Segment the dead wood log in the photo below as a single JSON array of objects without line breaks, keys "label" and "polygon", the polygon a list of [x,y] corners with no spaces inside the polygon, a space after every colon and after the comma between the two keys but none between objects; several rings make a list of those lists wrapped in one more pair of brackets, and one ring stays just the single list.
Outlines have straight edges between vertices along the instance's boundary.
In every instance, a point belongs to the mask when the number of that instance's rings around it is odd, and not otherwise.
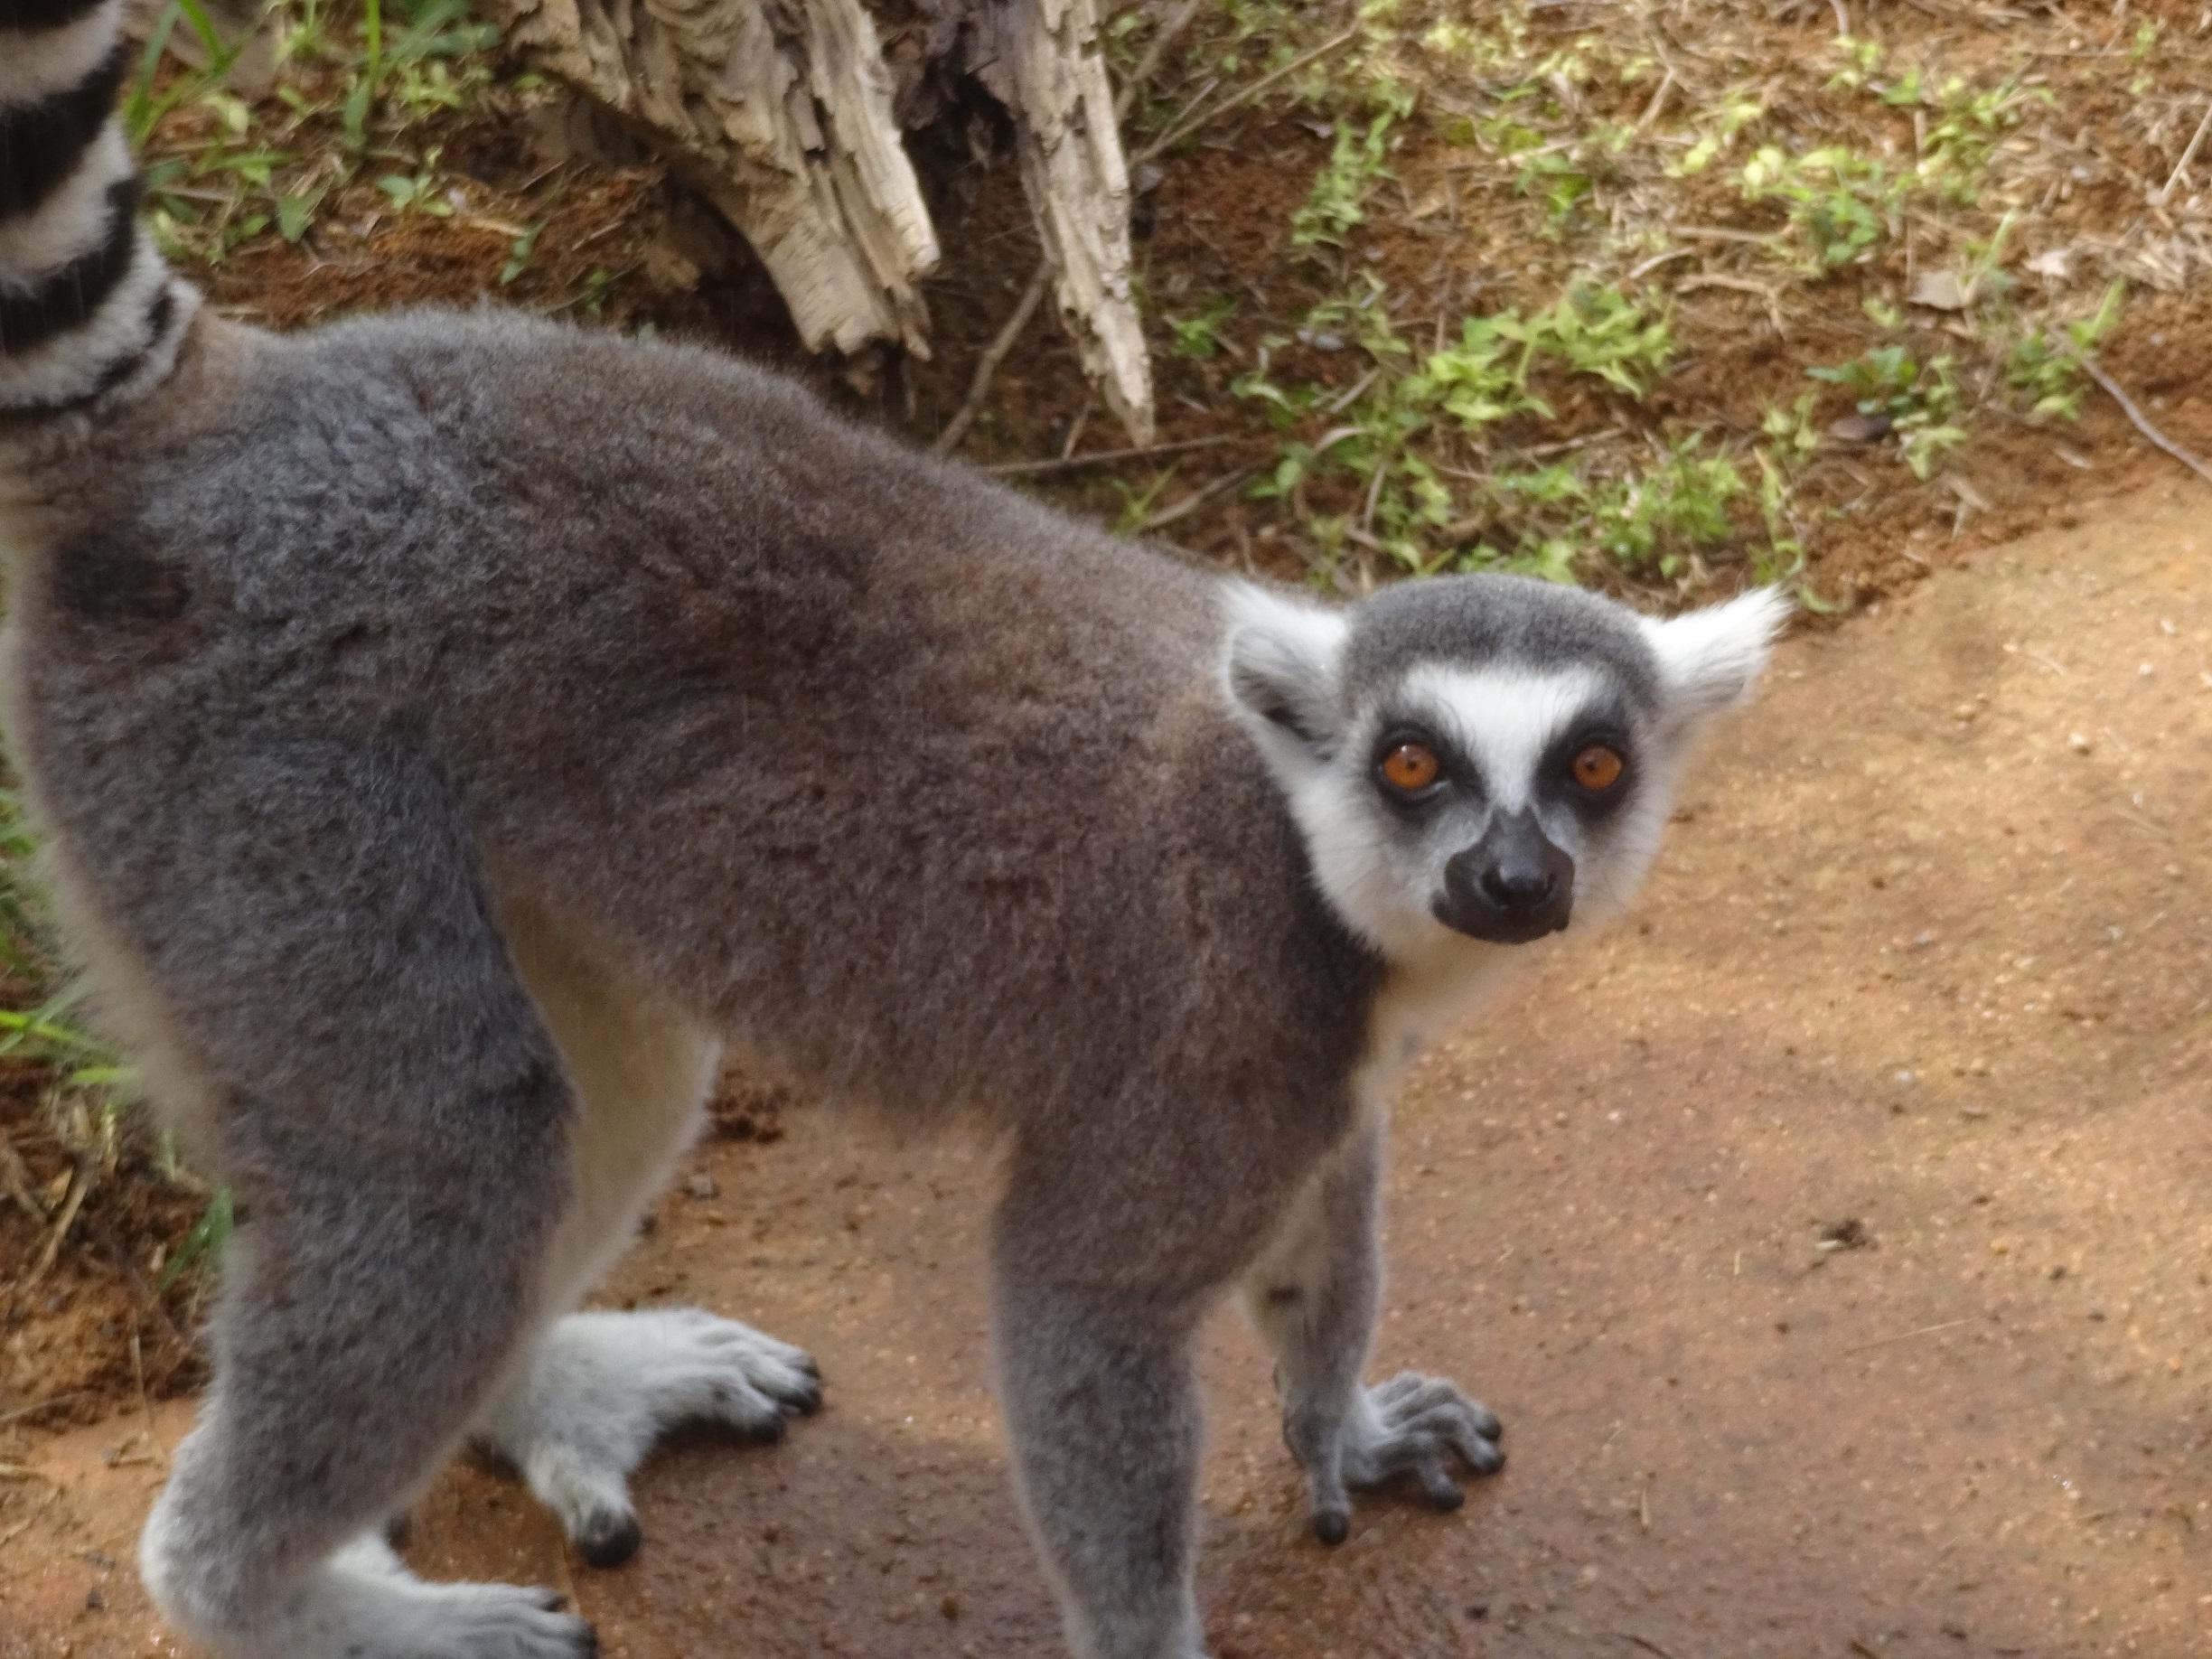
[{"label": "dead wood log", "polygon": [[529,61],[574,86],[652,138],[690,182],[746,238],[769,270],[808,348],[852,351],[884,340],[926,356],[926,315],[915,284],[938,260],[935,233],[892,110],[892,86],[874,20],[858,0],[489,0],[488,9],[505,24],[510,43]]},{"label": "dead wood log", "polygon": [[973,6],[975,32],[970,57],[970,71],[1013,117],[1024,186],[1054,279],[1061,319],[1079,346],[1086,370],[1138,445],[1149,444],[1155,428],[1149,360],[1131,286],[1130,184],[1100,39],[1097,0],[982,0]]},{"label": "dead wood log", "polygon": [[[523,59],[574,86],[651,138],[762,257],[809,348],[851,351],[877,340],[927,354],[927,316],[916,286],[939,258],[935,234],[907,154],[899,117],[927,121],[946,108],[935,89],[964,79],[1004,108],[1061,315],[1089,371],[1137,443],[1150,441],[1154,416],[1148,358],[1131,286],[1129,183],[1100,39],[1099,0],[484,0]],[[886,28],[897,39],[904,98],[885,60]]]}]

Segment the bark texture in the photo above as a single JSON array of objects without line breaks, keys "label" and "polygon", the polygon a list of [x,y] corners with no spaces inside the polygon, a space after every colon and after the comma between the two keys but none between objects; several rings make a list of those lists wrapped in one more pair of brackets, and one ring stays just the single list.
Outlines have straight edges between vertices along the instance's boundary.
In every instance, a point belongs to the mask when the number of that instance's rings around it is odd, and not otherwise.
[{"label": "bark texture", "polygon": [[[942,109],[945,83],[971,80],[1004,108],[1062,316],[1094,381],[1138,442],[1150,441],[1154,415],[1149,364],[1131,286],[1129,182],[1100,39],[1098,0],[484,0],[525,60],[571,84],[651,137],[761,256],[810,348],[850,351],[879,341],[927,355],[927,318],[917,284],[938,262],[938,243],[900,123],[928,120]],[[894,82],[879,19],[897,36],[902,71]]]},{"label": "bark texture", "polygon": [[892,85],[875,21],[858,0],[488,0],[519,53],[648,133],[754,247],[777,285],[808,347],[851,351],[882,340],[926,355],[926,318],[916,284],[939,258],[934,230],[892,110]]}]

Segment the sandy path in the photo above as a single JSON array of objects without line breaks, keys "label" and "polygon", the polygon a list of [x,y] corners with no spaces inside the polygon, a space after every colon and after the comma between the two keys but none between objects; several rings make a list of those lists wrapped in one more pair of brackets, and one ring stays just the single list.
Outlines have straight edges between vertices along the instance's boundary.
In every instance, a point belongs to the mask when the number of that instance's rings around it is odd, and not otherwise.
[{"label": "sandy path", "polygon": [[[1424,1066],[1399,1111],[1392,1191],[1392,1276],[1377,1364],[1452,1373],[1505,1416],[1513,1463],[1454,1517],[1371,1504],[1338,1552],[1308,1541],[1258,1354],[1228,1318],[1208,1344],[1214,1410],[1203,1588],[1219,1659],[1481,1654],[1499,1659],[2197,1655],[2212,1652],[2212,500],[2195,485],[2151,493],[2096,527],[2022,543],[1930,581],[1895,612],[1785,649],[1773,692],[1705,768],[1637,925],[1551,958],[1537,980]],[[426,1505],[414,1551],[427,1569],[571,1583],[616,1657],[1057,1655],[1056,1626],[1012,1513],[984,1373],[976,1247],[989,1172],[959,1147],[898,1151],[801,1112],[779,1143],[703,1148],[718,1196],[673,1195],[614,1295],[700,1301],[813,1347],[832,1381],[832,1408],[774,1449],[700,1446],[659,1459],[640,1482],[645,1551],[618,1573],[571,1567],[546,1518],[503,1480],[457,1469]],[[0,1484],[0,1657],[174,1653],[153,1633],[127,1561],[155,1470],[102,1461],[138,1425],[123,1420],[43,1448],[41,1479]],[[1822,1251],[1823,1227],[1859,1220],[1871,1247]]]}]

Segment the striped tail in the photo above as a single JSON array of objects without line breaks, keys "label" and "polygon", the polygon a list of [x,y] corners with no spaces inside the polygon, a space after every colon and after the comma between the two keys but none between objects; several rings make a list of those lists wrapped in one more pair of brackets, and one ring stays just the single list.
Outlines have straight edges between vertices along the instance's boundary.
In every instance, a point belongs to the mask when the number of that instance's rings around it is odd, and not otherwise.
[{"label": "striped tail", "polygon": [[127,0],[0,0],[0,421],[67,413],[112,394],[121,397],[148,389],[166,374],[198,300],[193,289],[170,273],[136,217],[138,185],[136,164],[114,110],[131,52],[122,34]]}]

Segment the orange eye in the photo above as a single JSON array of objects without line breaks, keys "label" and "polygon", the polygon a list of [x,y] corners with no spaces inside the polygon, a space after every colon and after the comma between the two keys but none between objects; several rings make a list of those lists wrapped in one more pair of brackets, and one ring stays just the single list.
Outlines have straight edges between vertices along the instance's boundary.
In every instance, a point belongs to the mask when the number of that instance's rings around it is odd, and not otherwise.
[{"label": "orange eye", "polygon": [[1617,752],[1605,745],[1592,745],[1577,754],[1572,763],[1572,773],[1576,782],[1583,788],[1593,792],[1601,792],[1613,787],[1619,780],[1625,769],[1625,762]]},{"label": "orange eye", "polygon": [[1433,751],[1420,743],[1407,742],[1395,746],[1383,759],[1382,768],[1384,778],[1394,788],[1405,793],[1416,793],[1427,788],[1436,781],[1440,772],[1440,763]]}]

